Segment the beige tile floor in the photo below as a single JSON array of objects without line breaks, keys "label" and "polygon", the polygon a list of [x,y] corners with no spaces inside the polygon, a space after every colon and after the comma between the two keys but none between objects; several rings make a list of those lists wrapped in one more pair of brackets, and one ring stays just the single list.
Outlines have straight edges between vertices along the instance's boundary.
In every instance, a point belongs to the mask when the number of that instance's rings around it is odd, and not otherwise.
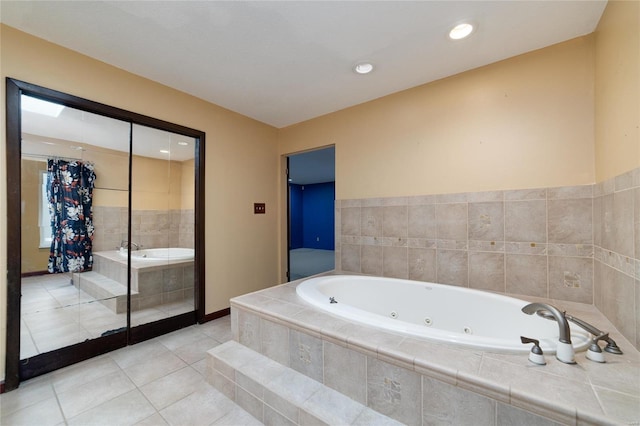
[{"label": "beige tile floor", "polygon": [[[21,282],[22,299],[21,304],[21,359],[23,359],[99,336],[106,331],[120,328],[126,326],[126,313],[117,314],[83,291],[70,284],[70,274],[53,274],[24,278]],[[193,310],[193,299],[156,306],[148,309],[132,312],[131,319],[134,326]]]},{"label": "beige tile floor", "polygon": [[124,348],[24,382],[17,390],[0,395],[0,424],[9,426],[18,425],[40,426],[57,425],[259,425],[260,423],[207,383],[205,379],[206,351],[231,339],[230,316],[203,324],[192,326],[145,342]]}]

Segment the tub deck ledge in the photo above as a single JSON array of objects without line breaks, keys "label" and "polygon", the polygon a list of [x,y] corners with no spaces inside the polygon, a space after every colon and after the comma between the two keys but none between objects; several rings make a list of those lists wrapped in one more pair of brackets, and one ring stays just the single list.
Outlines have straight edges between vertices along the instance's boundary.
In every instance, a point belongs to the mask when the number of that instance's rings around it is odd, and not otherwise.
[{"label": "tub deck ledge", "polygon": [[[569,365],[556,360],[553,355],[545,355],[547,365],[541,366],[530,363],[526,355],[497,353],[432,342],[351,322],[316,309],[299,298],[295,290],[299,280],[231,299],[232,325],[235,340],[258,351],[269,352],[280,351],[281,357],[287,363],[287,355],[281,351],[290,351],[290,339],[280,342],[278,348],[269,347],[261,342],[268,340],[273,345],[273,336],[261,336],[261,330],[273,324],[358,352],[372,358],[423,376],[422,380],[442,382],[551,419],[566,424],[627,424],[640,422],[640,354],[593,305],[531,297],[515,296],[526,300],[550,303],[608,331],[624,351],[624,355],[605,354],[607,363],[599,364],[586,359],[584,351],[576,354],[577,365]],[[263,327],[264,320],[270,323]]]}]

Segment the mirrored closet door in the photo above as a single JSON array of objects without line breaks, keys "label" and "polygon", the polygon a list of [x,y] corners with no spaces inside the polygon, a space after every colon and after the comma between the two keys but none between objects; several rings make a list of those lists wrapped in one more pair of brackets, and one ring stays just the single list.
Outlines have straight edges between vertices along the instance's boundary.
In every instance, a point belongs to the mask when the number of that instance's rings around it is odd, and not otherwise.
[{"label": "mirrored closet door", "polygon": [[135,326],[189,312],[194,309],[194,176],[195,140],[179,134],[134,124],[133,128],[131,193],[132,197],[131,214],[131,240],[122,249],[130,250],[132,291],[131,304],[131,324]]},{"label": "mirrored closet door", "polygon": [[102,253],[114,250],[127,231],[129,141],[130,123],[105,117],[22,94],[21,194],[22,221],[21,226],[21,301],[20,360],[26,360],[40,354],[126,329],[127,276],[125,259],[101,275]]},{"label": "mirrored closet door", "polygon": [[203,320],[204,315],[202,243],[194,237],[203,231],[203,219],[204,133],[15,80],[7,79],[7,112],[8,242],[7,357],[5,387],[11,391],[21,381],[112,350],[157,336]]}]

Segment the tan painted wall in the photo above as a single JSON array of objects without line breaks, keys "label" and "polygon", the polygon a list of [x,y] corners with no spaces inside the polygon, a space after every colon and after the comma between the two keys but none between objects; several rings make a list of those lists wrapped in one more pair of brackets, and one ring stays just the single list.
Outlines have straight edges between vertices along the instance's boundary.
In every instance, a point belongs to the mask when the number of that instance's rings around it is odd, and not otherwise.
[{"label": "tan painted wall", "polygon": [[280,130],[280,153],[285,154],[330,144],[336,144],[336,198],[343,199],[511,189],[594,183],[593,44],[592,37],[582,37],[382,98]]},{"label": "tan painted wall", "polygon": [[[0,29],[0,56],[2,83],[0,91],[0,116],[5,118],[5,77],[11,77],[200,130],[206,132],[206,225],[205,234],[196,238],[205,238],[206,264],[206,313],[214,312],[229,306],[229,298],[278,283],[277,232],[277,190],[276,186],[278,163],[276,129],[191,96],[2,25]],[[6,333],[6,245],[0,242],[0,378],[4,377]],[[5,171],[6,161],[5,119],[1,119],[0,168]],[[6,241],[6,203],[0,204],[0,241]],[[259,201],[267,203],[267,215],[253,216],[252,204]],[[4,178],[0,184],[0,199],[6,200],[6,182]]]},{"label": "tan painted wall", "polygon": [[[594,183],[594,37],[586,36],[522,55],[359,105],[279,130],[279,152],[283,155],[334,144],[336,148],[336,199],[350,199],[548,187]],[[286,186],[283,178],[279,189],[281,208],[286,212]],[[280,217],[280,241],[286,241],[286,217]],[[281,271],[286,265],[284,242],[281,246]]]},{"label": "tan painted wall", "polygon": [[182,209],[182,190],[183,180],[182,176],[183,172],[181,163],[173,161],[169,162],[151,158],[135,156],[132,162],[132,210],[159,210]]},{"label": "tan painted wall", "polygon": [[596,176],[598,183],[626,172],[640,166],[640,1],[609,1],[595,33],[596,46],[595,65],[595,132]]},{"label": "tan painted wall", "polygon": [[[39,158],[58,156],[68,158],[75,158],[95,164],[95,171],[97,178],[95,184],[93,206],[128,207],[128,192],[129,179],[128,164],[129,160],[128,153],[99,147],[85,143],[23,133],[22,154],[28,156],[32,154]],[[79,154],[72,146],[81,146],[85,149]]]},{"label": "tan painted wall", "polygon": [[39,248],[40,240],[39,217],[39,201],[41,181],[40,175],[47,170],[47,164],[43,161],[23,160],[21,167],[21,179],[22,185],[21,189],[23,205],[22,215],[21,238],[21,254],[22,264],[21,269],[22,273],[40,271],[46,271],[49,257],[49,248]]},{"label": "tan painted wall", "polygon": [[[23,133],[23,154],[44,161],[45,157],[66,156],[94,163],[96,176],[93,206],[125,207],[128,205],[128,192],[129,179],[128,162],[129,158],[128,153],[99,147],[91,144],[65,140]],[[132,165],[133,175],[133,190],[137,193],[133,200],[133,210],[193,209],[195,204],[195,174],[194,159],[183,162],[136,156],[134,156]],[[81,145],[85,148],[79,157],[73,147]]]},{"label": "tan painted wall", "polygon": [[181,163],[182,165],[181,196],[181,209],[195,209],[195,160],[188,160]]},{"label": "tan painted wall", "polygon": [[[526,54],[318,118],[281,130],[279,134],[280,155],[288,154],[336,144],[336,198],[343,199],[590,184],[611,178],[640,166],[640,1],[610,1],[594,34]],[[280,229],[281,240],[286,241],[286,218],[281,218]],[[285,186],[280,186],[280,205],[285,208]]]},{"label": "tan painted wall", "polygon": [[[185,210],[194,208],[194,161],[176,162],[135,156],[133,166],[135,183],[133,197],[133,210]],[[22,273],[46,271],[49,255],[49,248],[39,248],[39,232],[38,215],[40,188],[40,171],[46,171],[47,167],[45,161],[36,161],[22,160],[22,199],[24,203],[22,218],[22,245],[21,249]],[[94,192],[94,206],[125,207],[129,204],[127,191],[96,188]],[[111,157],[94,155],[91,161],[95,161],[97,182],[108,181],[110,175],[128,175],[128,164],[122,162],[105,167],[103,160],[107,160]]]}]

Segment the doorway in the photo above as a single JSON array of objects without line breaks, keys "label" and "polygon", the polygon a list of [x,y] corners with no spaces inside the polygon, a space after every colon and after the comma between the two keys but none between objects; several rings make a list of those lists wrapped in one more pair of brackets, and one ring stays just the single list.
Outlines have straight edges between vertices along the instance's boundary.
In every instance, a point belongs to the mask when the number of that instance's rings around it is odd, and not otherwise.
[{"label": "doorway", "polygon": [[121,347],[132,344],[202,321],[204,317],[204,284],[203,243],[194,237],[203,232],[204,133],[198,131],[12,79],[7,79],[7,171],[9,192],[7,197],[9,254],[8,263],[6,390],[13,390],[22,381]]},{"label": "doorway", "polygon": [[335,147],[326,148],[288,156],[287,178],[288,192],[288,280],[292,281],[335,269]]}]

